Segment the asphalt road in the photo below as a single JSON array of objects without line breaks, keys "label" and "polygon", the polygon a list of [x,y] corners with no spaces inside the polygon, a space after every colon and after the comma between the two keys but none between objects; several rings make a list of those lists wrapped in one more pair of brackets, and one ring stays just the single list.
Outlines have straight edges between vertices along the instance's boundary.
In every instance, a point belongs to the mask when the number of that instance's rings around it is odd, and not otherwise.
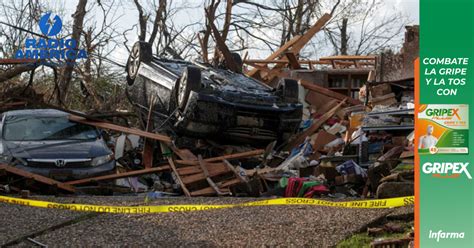
[{"label": "asphalt road", "polygon": [[[33,242],[25,240],[29,237],[42,244],[52,247],[107,246],[138,246],[167,247],[233,247],[292,246],[331,247],[350,235],[363,229],[368,224],[390,214],[399,213],[413,213],[413,207],[406,207],[395,209],[351,209],[311,206],[268,206],[224,209],[196,212],[186,212],[134,215],[116,214],[101,214],[52,209],[44,209],[0,203],[0,244],[7,245],[32,247]],[[143,205],[143,196],[131,197],[85,197],[67,198],[39,197],[42,199],[67,203],[83,203],[117,205]],[[148,203],[152,205],[183,204],[223,204],[250,201],[256,199],[230,198],[187,198],[159,199]]]}]

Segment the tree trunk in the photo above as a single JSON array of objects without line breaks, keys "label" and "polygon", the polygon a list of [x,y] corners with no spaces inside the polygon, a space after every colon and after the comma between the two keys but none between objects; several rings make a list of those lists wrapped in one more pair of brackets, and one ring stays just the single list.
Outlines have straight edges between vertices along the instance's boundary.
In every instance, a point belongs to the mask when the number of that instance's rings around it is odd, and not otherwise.
[{"label": "tree trunk", "polygon": [[[76,40],[76,49],[78,49],[80,44],[80,39],[83,28],[84,17],[86,13],[86,8],[87,0],[80,0],[73,15],[74,20],[73,23],[73,28],[71,38]],[[61,77],[59,84],[59,99],[57,99],[59,104],[63,104],[66,101],[74,67],[75,59],[67,59],[66,64]]]},{"label": "tree trunk", "polygon": [[143,8],[138,1],[139,0],[134,0],[134,2],[136,6],[139,13],[139,27],[140,31],[139,36],[139,41],[145,41],[146,35],[147,18],[148,19],[143,10]]},{"label": "tree trunk", "polygon": [[347,32],[347,28],[348,20],[347,18],[343,18],[342,23],[342,25],[340,29],[341,33],[341,39],[340,54],[343,55],[347,55],[348,46],[348,42],[349,38]]}]

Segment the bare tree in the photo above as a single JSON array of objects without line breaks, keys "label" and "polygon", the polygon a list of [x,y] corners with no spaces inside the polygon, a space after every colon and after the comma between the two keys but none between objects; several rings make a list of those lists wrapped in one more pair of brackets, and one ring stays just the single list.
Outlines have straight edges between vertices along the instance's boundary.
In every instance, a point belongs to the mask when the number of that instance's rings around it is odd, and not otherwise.
[{"label": "bare tree", "polygon": [[343,1],[339,9],[331,23],[327,25],[325,32],[330,43],[333,46],[334,54],[353,54],[357,55],[368,54],[383,50],[387,46],[398,36],[402,33],[403,28],[407,22],[407,18],[400,13],[402,12],[392,11],[383,13],[384,16],[376,15],[382,11],[383,1],[379,0],[367,0],[347,1]]}]

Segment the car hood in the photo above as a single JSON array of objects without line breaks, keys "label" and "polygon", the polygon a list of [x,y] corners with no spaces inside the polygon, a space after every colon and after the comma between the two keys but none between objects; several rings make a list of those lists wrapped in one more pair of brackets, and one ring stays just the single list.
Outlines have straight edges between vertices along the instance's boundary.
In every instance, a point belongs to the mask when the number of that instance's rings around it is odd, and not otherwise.
[{"label": "car hood", "polygon": [[90,158],[107,155],[111,153],[107,146],[105,144],[103,140],[100,139],[96,140],[89,140],[79,141],[75,140],[55,141],[2,141],[3,153],[8,153],[13,157],[28,159],[34,158],[37,159],[42,159],[61,158],[65,159],[72,158]]}]

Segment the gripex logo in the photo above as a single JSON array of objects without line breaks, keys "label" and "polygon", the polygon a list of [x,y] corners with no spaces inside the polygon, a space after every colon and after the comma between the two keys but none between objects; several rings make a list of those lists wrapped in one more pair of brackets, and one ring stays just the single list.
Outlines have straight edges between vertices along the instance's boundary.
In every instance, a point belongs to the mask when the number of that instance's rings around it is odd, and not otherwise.
[{"label": "gripex logo", "polygon": [[50,24],[50,21],[51,13],[47,13],[40,18],[39,25],[41,31],[44,35],[49,36],[54,36],[58,34],[61,31],[62,27],[62,21],[60,17],[56,15],[54,17],[52,24]]},{"label": "gripex logo", "polygon": [[442,178],[458,178],[460,175],[465,174],[465,175],[468,179],[472,179],[472,178],[469,171],[468,172],[468,167],[469,163],[467,161],[466,163],[460,162],[441,162],[443,163],[436,162],[432,163],[428,162],[422,165],[422,169],[423,173],[428,174],[432,174],[433,177]]},{"label": "gripex logo", "polygon": [[[88,58],[87,51],[83,49],[78,49],[78,42],[74,39],[64,39],[62,38],[58,39],[52,38],[60,33],[63,25],[61,18],[55,14],[53,18],[51,13],[45,13],[40,19],[38,24],[41,32],[49,38],[40,38],[36,39],[32,38],[27,38],[25,41],[24,49],[20,49],[15,53],[15,58],[20,59],[33,59],[38,60],[51,59],[75,61],[77,59]],[[71,63],[70,61],[65,63]]]}]

